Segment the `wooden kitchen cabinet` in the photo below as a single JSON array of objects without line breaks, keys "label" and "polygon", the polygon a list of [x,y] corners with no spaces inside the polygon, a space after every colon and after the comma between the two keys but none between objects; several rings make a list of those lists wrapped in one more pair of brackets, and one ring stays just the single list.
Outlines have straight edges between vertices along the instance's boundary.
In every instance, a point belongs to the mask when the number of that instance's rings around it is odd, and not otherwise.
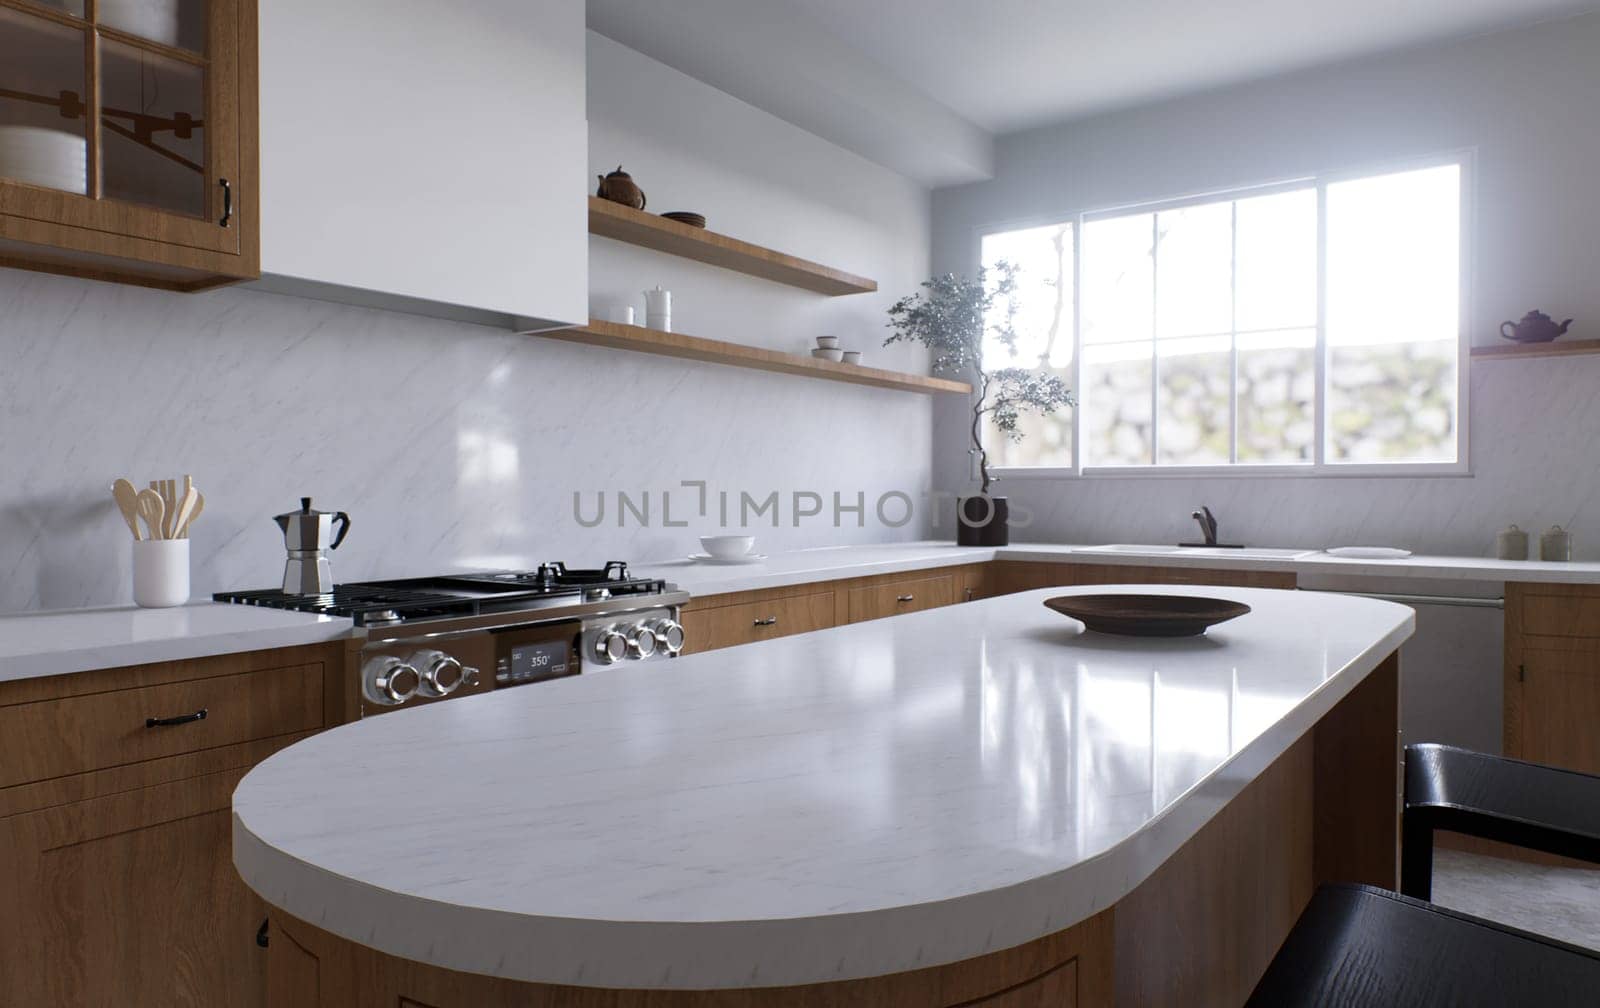
[{"label": "wooden kitchen cabinet", "polygon": [[685,631],[685,654],[712,650],[826,628],[835,625],[835,593],[831,590],[819,590],[813,585],[800,587],[814,589],[800,594],[792,591],[749,592],[731,596],[715,596],[703,607],[693,602],[680,613]]},{"label": "wooden kitchen cabinet", "polygon": [[257,76],[257,0],[197,0],[171,5],[120,2],[0,0],[0,265],[192,291],[259,275]]},{"label": "wooden kitchen cabinet", "polygon": [[847,589],[848,621],[852,623],[925,610],[952,604],[957,599],[957,582],[955,574],[942,574],[937,576],[900,580],[887,580]]},{"label": "wooden kitchen cabinet", "polygon": [[1026,561],[996,561],[991,579],[993,594],[1008,594],[1048,587],[1111,584],[1207,585],[1287,589],[1296,588],[1297,580],[1294,573],[1200,568]]},{"label": "wooden kitchen cabinet", "polygon": [[[0,1004],[55,1006],[117,1005],[121,1008],[259,1008],[265,1000],[265,962],[254,936],[266,916],[264,904],[239,879],[231,860],[231,795],[237,783],[256,762],[326,726],[329,686],[343,668],[343,645],[329,644],[0,683],[0,918]],[[199,702],[207,717],[168,726],[147,726],[147,720],[195,714]]]},{"label": "wooden kitchen cabinet", "polygon": [[1600,586],[1508,584],[1506,588],[1504,746],[1506,756],[1592,773],[1600,773],[1600,605]]}]

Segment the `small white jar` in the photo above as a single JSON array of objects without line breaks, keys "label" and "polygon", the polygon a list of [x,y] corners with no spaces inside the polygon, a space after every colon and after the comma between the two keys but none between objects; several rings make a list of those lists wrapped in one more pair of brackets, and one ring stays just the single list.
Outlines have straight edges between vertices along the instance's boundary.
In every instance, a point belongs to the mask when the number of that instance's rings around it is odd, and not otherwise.
[{"label": "small white jar", "polygon": [[182,605],[190,599],[190,555],[188,539],[157,539],[136,541],[132,545],[133,591],[134,601],[138,606],[148,608],[164,608]]}]

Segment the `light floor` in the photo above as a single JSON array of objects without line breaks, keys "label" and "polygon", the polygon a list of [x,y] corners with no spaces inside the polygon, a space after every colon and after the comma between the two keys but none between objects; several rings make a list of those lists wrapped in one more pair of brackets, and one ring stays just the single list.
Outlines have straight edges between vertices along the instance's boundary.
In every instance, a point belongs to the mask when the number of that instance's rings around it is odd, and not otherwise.
[{"label": "light floor", "polygon": [[1449,908],[1594,949],[1600,949],[1600,870],[1541,866],[1453,850],[1435,848],[1433,901]]}]

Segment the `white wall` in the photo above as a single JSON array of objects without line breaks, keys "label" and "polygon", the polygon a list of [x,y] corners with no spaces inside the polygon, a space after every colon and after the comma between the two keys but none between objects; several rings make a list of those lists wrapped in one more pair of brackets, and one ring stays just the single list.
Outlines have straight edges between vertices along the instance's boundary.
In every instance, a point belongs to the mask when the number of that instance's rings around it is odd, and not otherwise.
[{"label": "white wall", "polygon": [[[108,497],[112,478],[193,475],[209,499],[193,539],[195,592],[273,585],[282,574],[282,538],[269,518],[309,493],[321,507],[351,511],[353,531],[333,559],[338,580],[425,573],[449,566],[662,559],[684,555],[712,522],[663,529],[657,497],[650,528],[617,527],[613,499],[604,526],[583,529],[572,516],[572,494],[582,490],[587,513],[597,490],[658,490],[705,478],[712,489],[855,494],[926,488],[930,470],[929,401],[923,396],[571,345],[473,325],[245,290],[184,295],[0,270],[0,534],[0,611],[113,603],[128,600],[129,537]],[[595,41],[599,79],[589,107],[595,164],[628,163],[652,192],[652,206],[702,208],[718,228],[880,279],[884,293],[833,300],[596,239],[592,264],[597,286],[630,293],[659,281],[680,293],[679,328],[709,336],[791,348],[825,330],[846,335],[883,363],[917,366],[915,355],[873,352],[886,302],[926,273],[929,214],[926,190],[617,46]],[[829,514],[793,527],[786,502],[783,528],[756,528],[762,548],[920,537],[922,525],[833,529]]]},{"label": "white wall", "polygon": [[[1475,150],[1477,182],[1472,307],[1464,321],[1475,343],[1496,343],[1499,323],[1533,308],[1575,319],[1573,337],[1600,337],[1600,284],[1594,283],[1600,199],[1593,168],[1599,161],[1600,13],[1290,76],[1003,138],[996,180],[935,193],[935,267],[973,269],[979,229],[1091,210],[1462,149]],[[1600,557],[1600,456],[1593,443],[1600,424],[1600,356],[1559,361],[1478,363],[1471,368],[1471,478],[1094,478],[1078,480],[1010,479],[999,490],[1039,514],[1040,522],[1015,538],[1075,541],[1167,541],[1194,530],[1186,515],[1202,502],[1219,512],[1225,533],[1258,544],[1392,543],[1424,550],[1476,554],[1492,548],[1494,530],[1511,522],[1542,528],[1556,522],[1575,528],[1580,555]],[[966,468],[960,405],[942,403],[935,421],[936,474],[944,485],[961,480]]]},{"label": "white wall", "polygon": [[522,329],[550,327],[533,320],[575,323],[583,319],[582,203],[569,195],[582,184],[584,135],[583,0],[485,0],[452,6],[433,0],[273,0],[260,6],[260,75],[263,289],[406,309]]}]

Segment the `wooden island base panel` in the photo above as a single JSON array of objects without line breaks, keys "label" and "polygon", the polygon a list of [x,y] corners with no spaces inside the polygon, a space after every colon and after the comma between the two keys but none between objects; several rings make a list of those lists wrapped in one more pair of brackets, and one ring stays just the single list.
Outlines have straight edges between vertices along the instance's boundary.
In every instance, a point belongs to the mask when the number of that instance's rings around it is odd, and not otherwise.
[{"label": "wooden island base panel", "polygon": [[1236,1006],[1245,1000],[1319,883],[1332,881],[1362,882],[1391,888],[1395,885],[1400,796],[1397,657],[1392,655],[1126,897],[1110,908],[1074,926],[1028,943],[966,961],[885,976],[805,986],[697,991],[609,989],[533,984],[447,970],[383,954],[276,911],[272,915],[268,968],[268,1008],[690,1008],[931,1008],[1077,1008],[1081,1006]]}]

